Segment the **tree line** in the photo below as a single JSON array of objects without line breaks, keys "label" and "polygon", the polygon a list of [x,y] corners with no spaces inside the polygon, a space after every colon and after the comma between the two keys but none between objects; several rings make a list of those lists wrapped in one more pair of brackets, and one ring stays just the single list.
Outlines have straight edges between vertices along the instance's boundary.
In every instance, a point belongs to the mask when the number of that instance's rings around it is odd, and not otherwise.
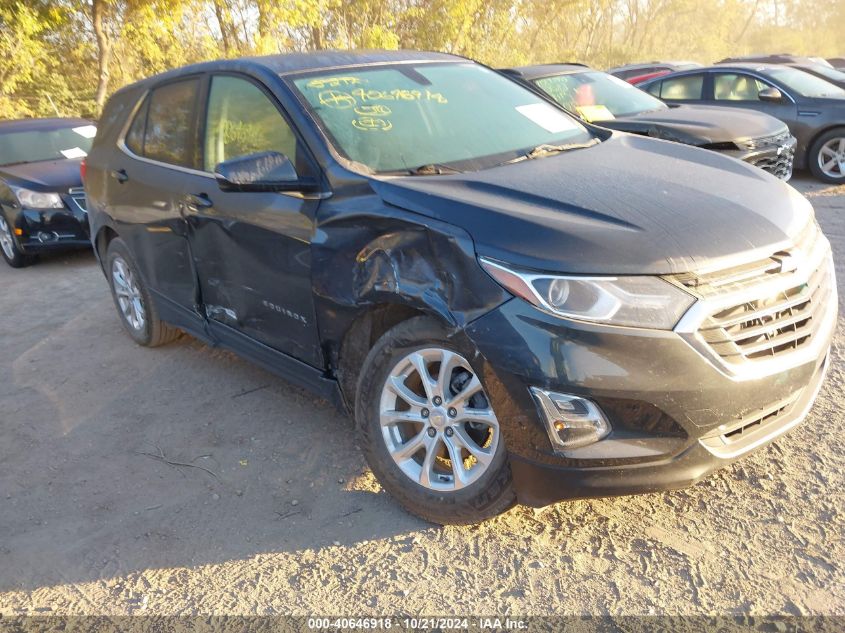
[{"label": "tree line", "polygon": [[625,62],[655,59],[690,59],[708,63],[730,55],[779,52],[827,56],[845,56],[845,0],[0,0],[0,118],[67,115],[97,116],[109,94],[127,83],[177,66],[208,59],[324,49],[399,48],[443,51],[468,56],[494,66],[560,61],[579,61],[601,68]]}]

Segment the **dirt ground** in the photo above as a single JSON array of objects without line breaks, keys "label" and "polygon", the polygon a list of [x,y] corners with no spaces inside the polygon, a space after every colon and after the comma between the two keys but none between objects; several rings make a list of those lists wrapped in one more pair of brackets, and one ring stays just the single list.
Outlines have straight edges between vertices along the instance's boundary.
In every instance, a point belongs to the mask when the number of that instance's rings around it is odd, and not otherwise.
[{"label": "dirt ground", "polygon": [[[190,338],[154,351],[137,347],[121,330],[105,282],[90,253],[52,257],[19,272],[0,264],[0,617],[27,614],[253,614],[339,615],[434,614],[544,615],[549,614],[845,614],[845,452],[842,447],[845,364],[842,326],[836,338],[830,375],[809,418],[786,437],[694,487],[670,493],[556,504],[539,512],[522,507],[477,527],[435,527],[408,515],[377,487],[356,448],[350,422],[330,405],[225,352],[213,350]],[[802,177],[792,182],[810,196],[837,256],[839,280],[845,278],[845,187],[831,188]],[[197,466],[169,466],[164,460]]]}]

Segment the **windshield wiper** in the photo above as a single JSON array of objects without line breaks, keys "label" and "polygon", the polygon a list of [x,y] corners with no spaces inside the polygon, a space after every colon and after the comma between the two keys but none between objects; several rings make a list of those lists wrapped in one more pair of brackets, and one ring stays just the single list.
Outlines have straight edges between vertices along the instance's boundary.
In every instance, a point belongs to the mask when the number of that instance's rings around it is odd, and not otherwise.
[{"label": "windshield wiper", "polygon": [[444,164],[433,163],[431,164],[425,164],[408,170],[409,175],[436,175],[462,173],[461,170],[449,166]]},{"label": "windshield wiper", "polygon": [[555,145],[549,144],[542,144],[535,147],[523,155],[517,157],[499,164],[504,165],[542,157],[572,150],[589,148],[600,142],[598,138],[594,138],[589,141],[584,143],[576,143]]}]

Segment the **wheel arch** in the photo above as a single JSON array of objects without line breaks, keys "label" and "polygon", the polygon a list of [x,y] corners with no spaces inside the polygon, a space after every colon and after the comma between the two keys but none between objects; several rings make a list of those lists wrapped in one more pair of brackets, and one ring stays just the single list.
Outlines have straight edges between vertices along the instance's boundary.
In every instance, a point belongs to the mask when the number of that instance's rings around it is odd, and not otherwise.
[{"label": "wheel arch", "polygon": [[511,297],[482,270],[476,258],[474,243],[466,232],[453,226],[390,207],[390,215],[382,213],[339,216],[318,228],[324,239],[312,245],[312,281],[318,325],[328,369],[338,381],[347,406],[354,411],[355,392],[360,366],[376,340],[393,327],[413,317],[430,316],[442,324],[445,332],[460,332],[468,323],[507,301]]}]

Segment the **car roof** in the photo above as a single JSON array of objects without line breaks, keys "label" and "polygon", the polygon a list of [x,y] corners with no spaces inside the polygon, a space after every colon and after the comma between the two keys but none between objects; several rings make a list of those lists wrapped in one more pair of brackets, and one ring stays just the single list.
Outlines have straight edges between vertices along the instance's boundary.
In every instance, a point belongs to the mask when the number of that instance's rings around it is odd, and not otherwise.
[{"label": "car roof", "polygon": [[0,133],[13,132],[45,130],[50,130],[74,126],[89,125],[93,123],[91,120],[80,118],[71,118],[56,117],[52,118],[35,118],[8,120],[0,120]]},{"label": "car roof", "polygon": [[302,53],[292,53],[217,60],[188,65],[146,78],[125,87],[119,92],[146,84],[200,72],[219,71],[236,71],[248,68],[268,70],[276,75],[286,75],[309,71],[339,69],[346,67],[411,62],[464,62],[471,61],[466,58],[445,53],[398,50],[367,50],[345,51],[328,50]]},{"label": "car roof", "polygon": [[530,80],[542,77],[564,74],[569,74],[577,72],[594,71],[591,67],[578,63],[549,63],[547,64],[541,64],[499,69],[504,73],[512,75],[516,75],[525,79]]},{"label": "car roof", "polygon": [[607,72],[614,72],[626,70],[632,70],[650,67],[655,65],[672,66],[690,65],[699,66],[701,65],[697,62],[686,60],[665,61],[657,60],[653,60],[655,61],[631,63],[610,68]]},{"label": "car roof", "polygon": [[705,66],[697,68],[674,71],[668,74],[651,79],[644,83],[670,78],[677,76],[692,74],[716,70],[731,70],[756,71],[765,74],[766,71],[785,68],[782,64],[753,63],[747,62],[738,62],[736,63],[720,63],[709,66]]}]

